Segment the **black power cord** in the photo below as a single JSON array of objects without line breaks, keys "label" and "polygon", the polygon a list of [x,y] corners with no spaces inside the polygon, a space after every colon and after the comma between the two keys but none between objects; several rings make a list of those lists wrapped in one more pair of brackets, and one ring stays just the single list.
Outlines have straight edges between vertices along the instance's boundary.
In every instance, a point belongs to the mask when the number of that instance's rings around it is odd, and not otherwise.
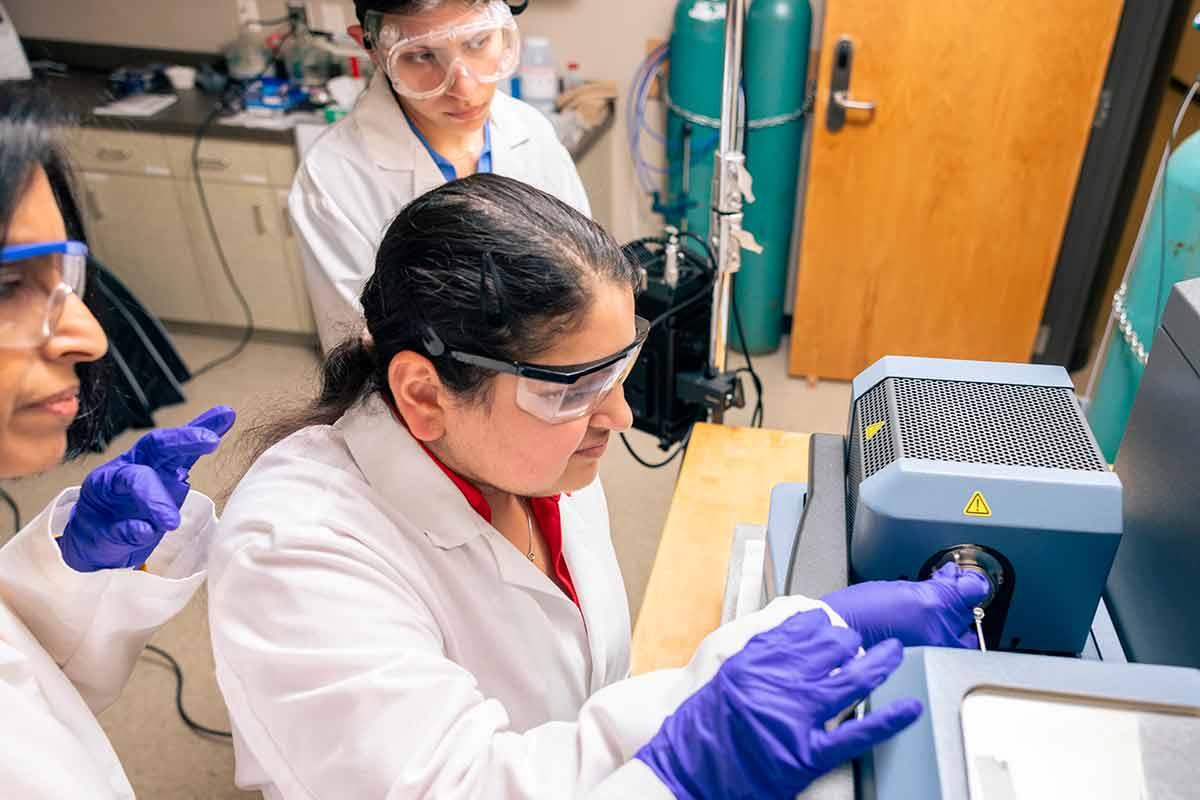
[{"label": "black power cord", "polygon": [[4,489],[0,487],[0,499],[9,506],[12,512],[14,520],[14,535],[20,531],[22,527],[22,521],[19,509],[15,501],[9,493]]},{"label": "black power cord", "polygon": [[696,304],[701,300],[711,297],[712,282],[710,281],[705,287],[699,290],[687,299],[665,311],[650,321],[649,328],[652,330],[667,319],[676,315]]},{"label": "black power cord", "polygon": [[183,671],[177,660],[168,651],[151,644],[146,644],[146,650],[164,659],[173,672],[176,680],[175,701],[178,714],[184,723],[189,729],[198,734],[220,738],[232,738],[232,732],[207,727],[197,722],[189,716],[182,703],[182,695],[184,679]]},{"label": "black power cord", "polygon": [[731,292],[731,301],[735,327],[747,367],[736,370],[737,374],[748,373],[754,385],[756,393],[756,405],[751,417],[750,426],[759,428],[763,427],[764,408],[763,391],[763,384],[753,365],[750,353],[744,335],[742,322],[736,299],[736,293]]},{"label": "black power cord", "polygon": [[[227,282],[241,307],[245,322],[244,328],[237,344],[227,353],[212,360],[193,372],[192,377],[198,377],[236,358],[245,350],[255,333],[255,323],[252,310],[231,269],[215,225],[201,175],[199,163],[199,151],[204,137],[220,113],[234,100],[240,98],[227,92],[215,105],[197,131],[191,151],[191,162],[193,177],[204,214],[207,228]],[[290,31],[276,43],[267,67],[257,77],[243,83],[242,93],[273,70],[282,47],[292,35]],[[283,17],[280,22],[289,20]]]},{"label": "black power cord", "polygon": [[223,109],[225,103],[217,103],[198,130],[193,143],[191,158],[194,180],[209,233],[227,282],[241,307],[246,322],[238,342],[229,352],[214,359],[193,372],[192,377],[198,377],[234,359],[244,351],[253,337],[255,330],[253,312],[230,267],[218,234],[206,193],[199,164],[199,152],[204,135]]},{"label": "black power cord", "polygon": [[626,449],[638,464],[644,467],[652,469],[656,469],[665,467],[686,451],[691,435],[691,428],[675,450],[666,458],[659,462],[650,462],[641,457],[635,450],[624,432],[620,432],[619,436]]}]

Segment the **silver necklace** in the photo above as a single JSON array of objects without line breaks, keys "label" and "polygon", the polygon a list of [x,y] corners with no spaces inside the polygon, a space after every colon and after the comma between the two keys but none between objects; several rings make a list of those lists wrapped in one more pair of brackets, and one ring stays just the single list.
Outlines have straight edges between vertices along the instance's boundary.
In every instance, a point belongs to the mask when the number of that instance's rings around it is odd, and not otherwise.
[{"label": "silver necklace", "polygon": [[529,560],[536,563],[536,559],[533,547],[533,524],[532,517],[529,507],[523,505],[523,509],[527,520],[528,534],[528,550],[526,554]]}]

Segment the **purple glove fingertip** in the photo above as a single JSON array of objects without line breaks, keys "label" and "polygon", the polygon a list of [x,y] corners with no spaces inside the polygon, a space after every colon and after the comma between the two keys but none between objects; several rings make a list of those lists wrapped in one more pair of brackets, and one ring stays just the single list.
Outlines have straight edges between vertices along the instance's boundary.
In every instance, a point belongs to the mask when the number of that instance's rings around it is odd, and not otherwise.
[{"label": "purple glove fingertip", "polygon": [[972,608],[985,600],[991,591],[991,584],[988,578],[976,569],[963,569],[952,563],[947,563],[935,572],[931,579],[948,586],[956,592],[968,606]]},{"label": "purple glove fingertip", "polygon": [[207,429],[222,438],[232,427],[236,420],[236,412],[232,407],[225,405],[218,405],[207,410],[188,423],[186,427]]},{"label": "purple glove fingertip", "polygon": [[819,766],[825,772],[864,754],[878,744],[889,739],[909,726],[918,719],[924,710],[921,702],[914,698],[902,698],[881,709],[873,710],[860,719],[849,719],[830,732],[822,730],[814,732],[814,737],[821,740],[819,747],[824,759]]}]

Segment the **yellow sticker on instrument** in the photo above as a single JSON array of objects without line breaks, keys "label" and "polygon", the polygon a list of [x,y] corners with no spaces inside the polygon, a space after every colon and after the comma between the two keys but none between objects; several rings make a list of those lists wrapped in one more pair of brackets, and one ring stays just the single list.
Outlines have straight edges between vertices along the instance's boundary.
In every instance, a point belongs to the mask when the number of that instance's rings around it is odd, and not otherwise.
[{"label": "yellow sticker on instrument", "polygon": [[983,517],[992,517],[992,512],[990,506],[980,491],[975,491],[964,509],[963,513],[968,516]]},{"label": "yellow sticker on instrument", "polygon": [[886,423],[882,421],[869,425],[866,429],[865,436],[868,441],[872,440],[880,431],[884,427]]}]

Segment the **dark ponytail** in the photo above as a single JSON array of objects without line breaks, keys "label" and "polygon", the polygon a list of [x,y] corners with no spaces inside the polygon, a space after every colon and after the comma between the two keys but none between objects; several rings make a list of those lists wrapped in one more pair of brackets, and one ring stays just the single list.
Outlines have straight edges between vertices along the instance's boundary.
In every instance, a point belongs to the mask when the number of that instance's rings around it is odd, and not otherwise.
[{"label": "dark ponytail", "polygon": [[408,204],[391,223],[378,249],[375,270],[361,293],[367,335],[354,335],[329,354],[322,368],[320,393],[309,405],[249,430],[254,458],[294,432],[308,426],[332,424],[356,404],[379,392],[391,403],[387,367],[398,352],[411,351],[430,357],[443,384],[461,400],[486,403],[493,373],[432,353],[425,343],[431,330],[449,348],[505,360],[533,360],[583,321],[599,281],[637,289],[639,276],[610,235],[599,225],[550,195],[513,179],[490,174],[479,174],[443,185]]}]

